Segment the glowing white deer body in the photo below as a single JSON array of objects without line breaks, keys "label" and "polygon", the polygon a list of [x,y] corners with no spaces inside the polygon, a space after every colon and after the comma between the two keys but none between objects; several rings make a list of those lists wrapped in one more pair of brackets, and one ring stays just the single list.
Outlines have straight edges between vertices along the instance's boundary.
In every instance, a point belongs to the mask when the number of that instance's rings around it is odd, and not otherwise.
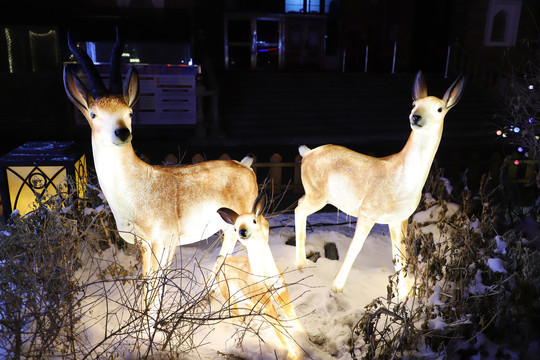
[{"label": "glowing white deer body", "polygon": [[262,214],[264,203],[264,196],[260,196],[254,204],[252,212],[239,215],[233,210],[225,208],[218,210],[222,218],[228,223],[234,226],[238,239],[246,248],[249,257],[227,257],[219,256],[217,262],[218,269],[216,278],[221,292],[232,308],[233,316],[239,316],[238,304],[246,304],[247,314],[261,314],[273,327],[282,344],[288,351],[288,359],[299,359],[293,341],[278,317],[274,302],[281,308],[288,325],[298,333],[305,334],[293,308],[283,274],[276,265],[268,244],[269,224]]},{"label": "glowing white deer body", "polygon": [[120,72],[119,53],[121,49],[118,39],[111,59],[111,89],[106,89],[94,65],[86,53],[74,45],[68,38],[70,48],[88,76],[92,89],[91,93],[68,67],[64,68],[64,83],[68,97],[86,118],[91,128],[94,163],[100,186],[112,211],[121,237],[129,243],[139,242],[143,249],[142,272],[144,276],[154,276],[170,265],[177,245],[184,245],[204,239],[221,229],[227,229],[221,251],[224,255],[232,252],[236,241],[234,231],[216,214],[220,207],[231,207],[242,213],[249,212],[258,193],[258,187],[255,174],[250,167],[251,159],[247,158],[242,163],[235,161],[209,161],[188,166],[170,167],[150,165],[137,158],[131,143],[131,128],[132,108],[137,100],[139,92],[139,82],[136,70],[132,67],[127,75],[122,90]]},{"label": "glowing white deer body", "polygon": [[[355,233],[347,253],[339,271],[333,280],[332,291],[342,292],[349,272],[371,229],[375,223],[389,224],[392,243],[392,250],[396,271],[401,270],[405,263],[405,247],[402,241],[407,235],[408,219],[416,209],[421,198],[422,190],[428,175],[442,136],[445,115],[460,99],[464,84],[463,77],[458,78],[449,88],[442,99],[427,95],[426,85],[422,72],[417,73],[413,88],[413,108],[409,117],[412,132],[405,146],[399,153],[381,158],[377,158],[357,153],[344,147],[333,145],[324,145],[312,150],[302,145],[299,149],[302,156],[301,177],[305,193],[295,210],[296,246],[296,260],[298,268],[302,268],[306,263],[305,245],[307,216],[319,210],[327,204],[332,204],[342,211],[357,218]],[[400,274],[399,294],[407,295],[411,288],[410,276],[406,279]]]}]

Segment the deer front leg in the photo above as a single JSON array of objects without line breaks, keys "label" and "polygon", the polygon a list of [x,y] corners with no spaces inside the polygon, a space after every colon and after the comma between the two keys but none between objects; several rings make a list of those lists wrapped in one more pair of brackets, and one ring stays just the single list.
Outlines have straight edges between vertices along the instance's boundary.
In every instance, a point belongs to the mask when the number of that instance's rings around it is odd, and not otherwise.
[{"label": "deer front leg", "polygon": [[295,209],[295,225],[296,247],[296,265],[298,269],[302,269],[305,265],[306,261],[306,253],[305,249],[306,235],[306,227],[307,217],[322,208],[325,204],[324,202],[315,199],[307,195],[307,194],[299,200],[299,205]]},{"label": "deer front leg", "polygon": [[371,229],[375,223],[372,220],[362,216],[358,216],[357,223],[354,235],[344,260],[337,275],[334,278],[331,290],[334,292],[339,293],[343,292],[343,290],[347,277],[357,256],[361,250],[366,239],[369,234]]},{"label": "deer front leg", "polygon": [[235,232],[233,226],[229,226],[223,230],[223,240],[219,255],[220,256],[226,257],[232,254],[233,254],[237,240]]},{"label": "deer front leg", "polygon": [[141,245],[139,247],[141,258],[141,273],[142,277],[146,280],[150,275],[152,267],[151,253],[152,253],[150,246],[151,245],[143,240]]},{"label": "deer front leg", "polygon": [[398,296],[407,297],[412,287],[412,279],[415,274],[408,273],[405,278],[403,268],[408,265],[406,259],[407,255],[406,248],[404,241],[407,237],[408,223],[408,219],[405,220],[400,222],[389,224],[389,228],[392,242],[392,253],[395,267],[395,271],[399,271],[398,280]]},{"label": "deer front leg", "polygon": [[140,245],[141,261],[141,273],[143,281],[142,294],[143,310],[147,310],[151,307],[152,303],[150,300],[151,295],[154,281],[153,278],[154,275],[152,269],[152,251],[150,243],[143,240]]},{"label": "deer front leg", "polygon": [[219,255],[215,264],[212,271],[204,281],[208,290],[210,295],[214,294],[217,291],[218,285],[217,275],[223,265],[223,263],[227,257],[231,255],[234,251],[236,243],[236,235],[233,226],[229,226],[223,230],[223,240]]}]

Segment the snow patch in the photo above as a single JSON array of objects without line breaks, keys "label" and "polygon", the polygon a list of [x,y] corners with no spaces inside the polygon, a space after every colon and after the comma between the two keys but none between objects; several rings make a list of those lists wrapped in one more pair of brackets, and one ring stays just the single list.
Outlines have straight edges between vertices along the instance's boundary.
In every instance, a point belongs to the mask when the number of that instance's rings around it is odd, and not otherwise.
[{"label": "snow patch", "polygon": [[[418,212],[413,215],[413,220],[419,224],[434,223],[439,221],[441,217],[442,207],[439,205],[434,205],[426,210]],[[459,209],[459,205],[452,203],[447,202],[445,204],[447,208],[446,213],[445,211],[444,216],[449,217],[455,214]]]},{"label": "snow patch", "polygon": [[506,254],[506,242],[505,242],[503,237],[501,236],[496,236],[495,239],[497,247],[498,248],[494,249],[494,253],[505,254]]},{"label": "snow patch", "polygon": [[482,270],[478,269],[475,275],[475,280],[471,283],[473,283],[471,287],[469,289],[469,293],[476,294],[484,294],[489,287],[484,285],[482,282]]},{"label": "snow patch", "polygon": [[502,260],[497,258],[488,258],[487,263],[490,268],[493,272],[504,273],[505,273],[506,275],[507,271],[504,266],[505,264],[506,263]]},{"label": "snow patch", "polygon": [[439,316],[435,317],[437,318],[431,319],[428,322],[429,329],[440,330],[444,330],[446,324],[443,319]]},{"label": "snow patch", "polygon": [[439,285],[435,285],[433,288],[433,294],[429,297],[428,301],[428,305],[444,305],[444,304],[440,299],[440,294],[441,288]]}]

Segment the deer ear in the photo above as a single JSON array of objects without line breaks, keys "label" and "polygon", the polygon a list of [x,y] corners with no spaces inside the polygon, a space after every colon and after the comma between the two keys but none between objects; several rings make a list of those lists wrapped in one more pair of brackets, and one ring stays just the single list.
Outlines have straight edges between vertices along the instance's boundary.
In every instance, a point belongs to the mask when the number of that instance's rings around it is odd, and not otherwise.
[{"label": "deer ear", "polygon": [[228,208],[221,208],[217,210],[218,213],[225,222],[231,225],[234,225],[239,215],[233,210]]},{"label": "deer ear", "polygon": [[66,66],[64,68],[63,78],[65,90],[67,95],[70,100],[80,111],[84,113],[88,111],[89,104],[92,98],[89,93],[87,88],[73,72],[73,71]]},{"label": "deer ear", "polygon": [[463,76],[459,76],[449,88],[446,92],[442,100],[445,102],[447,110],[449,109],[457,104],[460,99],[462,95],[465,83],[465,79]]},{"label": "deer ear", "polygon": [[427,97],[427,89],[425,79],[423,74],[422,71],[418,71],[416,75],[413,87],[413,91],[412,96],[414,101],[418,100],[419,99]]},{"label": "deer ear", "polygon": [[255,201],[252,212],[255,216],[256,217],[258,217],[262,213],[265,206],[266,200],[266,193],[262,192],[262,193],[258,195],[257,199]]},{"label": "deer ear", "polygon": [[139,78],[137,70],[133,67],[131,67],[128,72],[125,79],[123,87],[123,94],[126,102],[131,108],[137,102],[139,95]]}]

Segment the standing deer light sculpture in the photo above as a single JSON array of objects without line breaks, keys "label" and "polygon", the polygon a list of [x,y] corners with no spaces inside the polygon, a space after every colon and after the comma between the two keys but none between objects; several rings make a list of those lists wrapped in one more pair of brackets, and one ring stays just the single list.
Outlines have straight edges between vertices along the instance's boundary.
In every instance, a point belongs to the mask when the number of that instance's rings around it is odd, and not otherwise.
[{"label": "standing deer light sculpture", "polygon": [[[295,210],[296,244],[296,262],[299,269],[305,265],[306,259],[305,249],[307,216],[321,209],[327,204],[332,204],[342,211],[357,218],[355,233],[344,260],[339,271],[333,280],[332,291],[342,292],[349,272],[371,229],[375,223],[388,224],[392,242],[392,251],[396,271],[401,270],[405,263],[406,250],[403,241],[407,234],[408,219],[416,209],[421,198],[423,188],[441,139],[445,114],[460,100],[464,85],[464,77],[459,77],[449,88],[442,99],[427,95],[427,91],[423,74],[419,71],[416,76],[413,88],[413,108],[409,117],[412,130],[406,145],[399,153],[381,158],[377,158],[360,154],[341,146],[331,145],[324,145],[311,150],[303,145],[298,148],[302,157],[301,176],[305,193]],[[399,294],[407,296],[412,286],[410,275],[406,280],[400,271],[399,282]]]},{"label": "standing deer light sculpture", "polygon": [[269,230],[269,224],[262,214],[265,198],[262,194],[256,201],[251,212],[240,215],[233,210],[226,208],[219,209],[218,212],[227,223],[233,225],[238,239],[246,248],[249,257],[229,257],[219,256],[217,262],[218,267],[216,279],[221,292],[230,305],[232,315],[237,318],[240,313],[237,305],[246,303],[248,314],[261,314],[273,327],[277,336],[288,351],[288,359],[298,359],[294,344],[279,318],[273,303],[277,303],[282,310],[286,320],[296,332],[301,334],[305,333],[297,317],[282,273],[276,265],[268,244]]},{"label": "standing deer light sculpture", "polygon": [[171,167],[149,165],[137,157],[132,146],[131,122],[134,106],[139,94],[138,72],[132,67],[127,74],[122,88],[120,65],[121,44],[117,36],[111,57],[110,72],[110,86],[107,90],[95,66],[87,54],[79,48],[68,38],[69,48],[88,76],[91,93],[69,67],[64,68],[64,85],[69,99],[84,115],[90,126],[94,163],[99,183],[114,216],[118,230],[122,238],[129,243],[142,245],[142,274],[146,277],[154,277],[171,264],[176,247],[205,239],[219,230],[224,228],[225,234],[220,254],[227,254],[233,251],[236,241],[233,229],[224,222],[216,212],[220,207],[231,207],[244,214],[249,211],[258,193],[256,177],[250,166],[252,159],[246,158],[243,162],[216,160],[187,166]]}]

